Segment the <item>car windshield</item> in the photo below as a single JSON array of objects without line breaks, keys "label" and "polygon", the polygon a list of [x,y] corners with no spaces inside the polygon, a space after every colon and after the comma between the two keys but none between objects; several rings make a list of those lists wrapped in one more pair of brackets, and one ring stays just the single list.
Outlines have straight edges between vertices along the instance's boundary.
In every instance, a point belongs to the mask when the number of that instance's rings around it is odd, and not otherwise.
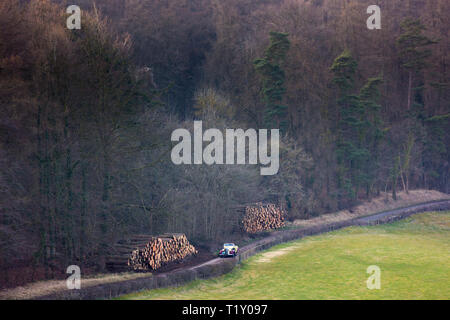
[{"label": "car windshield", "polygon": [[234,246],[234,244],[232,243],[225,243],[224,246]]}]

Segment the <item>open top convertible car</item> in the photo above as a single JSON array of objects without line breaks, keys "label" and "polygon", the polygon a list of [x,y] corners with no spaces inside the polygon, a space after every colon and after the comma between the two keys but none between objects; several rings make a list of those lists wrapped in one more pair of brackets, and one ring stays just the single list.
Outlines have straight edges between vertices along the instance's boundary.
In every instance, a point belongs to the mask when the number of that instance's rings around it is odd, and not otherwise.
[{"label": "open top convertible car", "polygon": [[219,251],[219,257],[233,257],[237,255],[239,250],[238,246],[233,243],[226,243],[222,246],[224,247]]}]

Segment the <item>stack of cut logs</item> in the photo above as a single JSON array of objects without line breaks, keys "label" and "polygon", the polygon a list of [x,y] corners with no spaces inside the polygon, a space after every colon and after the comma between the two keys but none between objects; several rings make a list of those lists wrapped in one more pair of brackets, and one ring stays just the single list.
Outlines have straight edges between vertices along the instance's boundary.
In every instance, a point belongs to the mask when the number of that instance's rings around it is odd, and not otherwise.
[{"label": "stack of cut logs", "polygon": [[279,228],[284,226],[285,212],[274,204],[266,204],[259,203],[251,205],[247,205],[244,210],[245,214],[242,222],[244,231],[248,233],[255,233],[267,230]]},{"label": "stack of cut logs", "polygon": [[109,270],[114,271],[130,270],[139,271],[147,271],[156,270],[161,267],[170,263],[179,262],[187,257],[197,253],[195,247],[190,244],[187,238],[184,234],[165,234],[155,237],[147,235],[135,235],[131,238],[119,242],[115,247],[115,255],[108,258],[106,262],[106,266]]}]

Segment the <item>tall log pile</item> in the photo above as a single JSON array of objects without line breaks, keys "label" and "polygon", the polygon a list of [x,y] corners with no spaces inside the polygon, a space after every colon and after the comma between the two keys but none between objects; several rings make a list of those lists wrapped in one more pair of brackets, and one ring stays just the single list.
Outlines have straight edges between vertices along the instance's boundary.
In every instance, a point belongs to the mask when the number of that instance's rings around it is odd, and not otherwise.
[{"label": "tall log pile", "polygon": [[257,233],[263,231],[280,228],[284,226],[285,215],[285,211],[274,204],[268,204],[256,203],[258,204],[248,205],[244,207],[244,216],[242,222],[243,228],[245,232],[250,233]]},{"label": "tall log pile", "polygon": [[154,271],[167,264],[179,262],[188,257],[198,253],[194,246],[190,244],[187,238],[184,234],[165,234],[155,237],[144,235],[135,235],[129,239],[120,241],[114,248],[115,254],[109,257],[106,262],[107,269],[114,271],[134,270],[135,271]]}]

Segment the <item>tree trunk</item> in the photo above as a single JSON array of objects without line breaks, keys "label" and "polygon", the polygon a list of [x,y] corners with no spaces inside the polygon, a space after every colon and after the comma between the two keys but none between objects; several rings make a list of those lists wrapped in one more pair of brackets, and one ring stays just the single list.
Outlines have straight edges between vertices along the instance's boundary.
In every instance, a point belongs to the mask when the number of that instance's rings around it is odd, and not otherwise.
[{"label": "tree trunk", "polygon": [[411,98],[412,82],[412,71],[409,71],[409,75],[408,88],[408,93],[407,106],[407,110],[410,110],[411,106]]}]

